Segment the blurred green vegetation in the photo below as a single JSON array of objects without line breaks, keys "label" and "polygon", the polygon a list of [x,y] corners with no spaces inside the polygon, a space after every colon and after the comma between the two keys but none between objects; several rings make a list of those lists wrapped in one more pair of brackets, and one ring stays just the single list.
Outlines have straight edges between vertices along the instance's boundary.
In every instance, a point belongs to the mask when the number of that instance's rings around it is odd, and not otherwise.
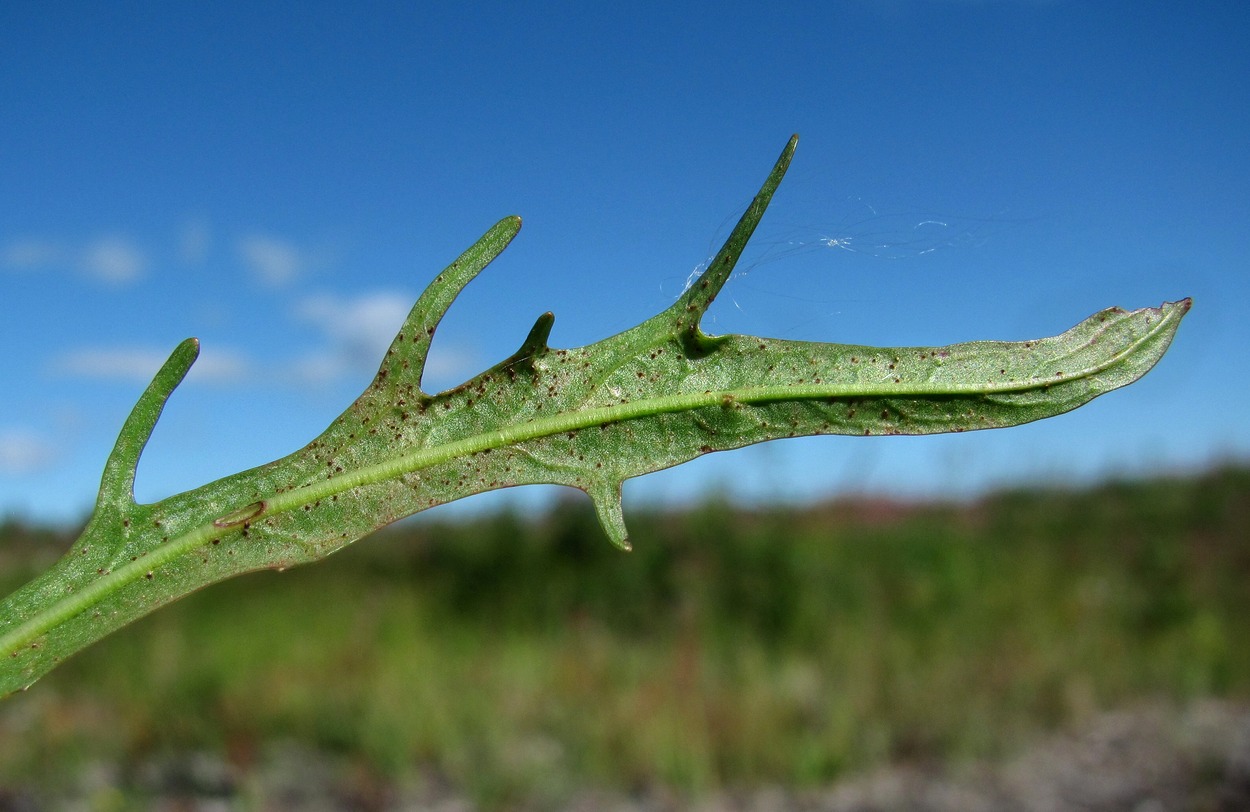
[{"label": "blurred green vegetation", "polygon": [[[1099,711],[1151,700],[1179,704],[1198,697],[1250,699],[1250,468],[1229,466],[1200,476],[1105,484],[1088,490],[1033,489],[999,493],[970,504],[905,504],[865,499],[747,511],[716,500],[681,513],[630,513],[635,552],[623,555],[604,540],[585,500],[571,500],[535,518],[506,513],[455,521],[424,518],[376,534],[322,564],[280,573],[259,573],[208,588],[97,644],[0,708],[0,785],[50,781],[88,759],[134,761],[157,753],[190,749],[222,752],[245,769],[265,742],[294,739],[343,756],[388,779],[431,770],[464,787],[487,805],[519,797],[552,797],[588,784],[623,789],[660,784],[688,792],[762,783],[813,785],[885,763],[1000,757],[1044,732],[1078,723]],[[0,524],[0,588],[13,588],[66,547],[72,534]]]}]

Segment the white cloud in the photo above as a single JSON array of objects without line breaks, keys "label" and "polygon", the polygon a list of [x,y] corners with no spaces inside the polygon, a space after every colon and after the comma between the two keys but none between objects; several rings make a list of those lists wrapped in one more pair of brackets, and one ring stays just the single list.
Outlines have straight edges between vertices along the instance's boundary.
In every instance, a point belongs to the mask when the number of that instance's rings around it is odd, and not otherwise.
[{"label": "white cloud", "polygon": [[79,378],[148,382],[168,357],[168,353],[156,350],[136,348],[103,348],[91,347],[65,353],[51,363],[54,374]]},{"label": "white cloud", "polygon": [[187,381],[195,383],[208,383],[216,385],[245,383],[255,379],[254,365],[242,354],[226,349],[210,347],[202,347],[201,354],[187,376]]},{"label": "white cloud", "polygon": [[96,279],[111,284],[123,284],[135,281],[143,274],[147,261],[142,252],[129,241],[119,236],[110,236],[99,239],[88,245],[83,254],[81,263],[83,270]]},{"label": "white cloud", "polygon": [[[296,308],[296,317],[314,326],[329,340],[325,351],[306,357],[293,366],[297,379],[305,383],[322,385],[364,367],[373,368],[379,363],[410,310],[414,300],[410,295],[391,292],[373,292],[354,297],[314,296],[303,300]],[[425,368],[426,379],[444,380],[467,374],[475,360],[473,354],[464,348],[448,347],[436,341]]]},{"label": "white cloud", "polygon": [[282,287],[292,282],[302,271],[306,263],[299,250],[288,242],[271,237],[259,235],[253,235],[238,240],[238,250],[244,260],[261,283],[269,287]]},{"label": "white cloud", "polygon": [[427,391],[439,391],[444,387],[456,385],[482,370],[474,366],[477,359],[474,353],[463,347],[447,347],[443,342],[435,341],[431,347],[423,373],[423,388]]},{"label": "white cloud", "polygon": [[29,475],[47,467],[54,459],[56,455],[54,446],[38,434],[26,429],[0,429],[0,475],[17,476]]},{"label": "white cloud", "polygon": [[[145,384],[149,382],[169,356],[169,350],[115,347],[111,348],[90,347],[67,352],[52,362],[51,369],[54,374],[68,377],[129,382]],[[244,382],[251,377],[252,365],[241,355],[228,350],[204,349],[188,375],[187,381],[199,383],[230,384]]]},{"label": "white cloud", "polygon": [[142,276],[148,264],[148,257],[131,239],[118,235],[108,235],[75,247],[68,242],[29,237],[12,239],[0,249],[0,264],[14,270],[31,271],[55,270],[61,272],[75,268],[98,281],[114,286],[134,282]]},{"label": "white cloud", "polygon": [[325,294],[309,297],[300,302],[295,309],[295,318],[312,325],[328,340],[325,349],[297,361],[291,368],[295,379],[301,383],[320,386],[333,382],[364,366],[371,366],[378,363],[406,317],[413,300],[407,295],[388,292],[375,292],[353,297],[338,297]]},{"label": "white cloud", "polygon": [[296,314],[298,318],[315,326],[340,348],[351,354],[378,359],[389,346],[415,301],[409,295],[387,292],[373,292],[354,297],[335,297],[328,295],[320,295],[307,298],[297,306]]},{"label": "white cloud", "polygon": [[178,244],[178,254],[181,261],[186,264],[193,265],[200,265],[206,261],[211,245],[211,233],[207,221],[200,219],[194,219],[185,222],[179,233]]},{"label": "white cloud", "polygon": [[65,252],[62,247],[51,241],[35,238],[21,238],[9,241],[0,252],[0,264],[16,270],[37,270],[62,261]]}]

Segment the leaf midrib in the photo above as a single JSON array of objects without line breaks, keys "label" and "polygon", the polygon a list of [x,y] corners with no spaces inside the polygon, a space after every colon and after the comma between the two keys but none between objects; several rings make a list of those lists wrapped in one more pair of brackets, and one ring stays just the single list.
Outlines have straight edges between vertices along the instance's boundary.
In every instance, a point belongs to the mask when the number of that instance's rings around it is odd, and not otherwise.
[{"label": "leaf midrib", "polygon": [[[249,521],[253,523],[362,486],[386,480],[475,453],[601,425],[659,415],[734,404],[762,404],[788,401],[888,397],[927,397],[1012,394],[1072,383],[1098,374],[1122,362],[1167,327],[1174,317],[1167,313],[1132,343],[1098,364],[1060,378],[970,383],[899,382],[773,385],[667,395],[561,413],[403,454],[382,462],[267,497]],[[108,572],[84,588],[66,596],[0,637],[0,651],[14,652],[29,645],[58,624],[66,622],[118,590],[222,534],[222,528],[210,522],[173,538],[140,558]]]}]

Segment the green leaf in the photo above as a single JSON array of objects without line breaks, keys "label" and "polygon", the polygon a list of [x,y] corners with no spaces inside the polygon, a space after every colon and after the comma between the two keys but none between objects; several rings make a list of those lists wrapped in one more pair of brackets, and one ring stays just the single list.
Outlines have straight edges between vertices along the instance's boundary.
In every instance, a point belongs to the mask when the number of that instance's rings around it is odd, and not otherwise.
[{"label": "green leaf", "polygon": [[585,347],[559,350],[546,344],[555,317],[542,313],[514,355],[461,385],[434,395],[421,390],[421,377],[434,331],[459,291],[508,245],[521,226],[517,217],[502,219],[433,281],[412,309],[368,389],[314,441],[287,457],[148,505],[133,499],[135,466],[167,400],[197,357],[197,341],[181,343],[138,401],[107,462],[93,518],[63,560],[0,604],[0,695],[26,687],[62,660],[110,632],[200,587],[242,573],[315,561],[395,519],[482,491],[537,482],[578,487],[590,495],[609,540],[629,549],[620,497],[623,480],[711,453],[782,437],[827,434],[919,434],[1010,426],[1065,412],[1143,375],[1163,355],[1190,301],[1133,311],[1106,309],[1058,336],[1027,342],[974,342],[938,348],[878,348],[703,333],[701,319],[734,267],[789,164],[797,139],[791,139],[760,191],[708,268],[671,307],[633,329]]}]

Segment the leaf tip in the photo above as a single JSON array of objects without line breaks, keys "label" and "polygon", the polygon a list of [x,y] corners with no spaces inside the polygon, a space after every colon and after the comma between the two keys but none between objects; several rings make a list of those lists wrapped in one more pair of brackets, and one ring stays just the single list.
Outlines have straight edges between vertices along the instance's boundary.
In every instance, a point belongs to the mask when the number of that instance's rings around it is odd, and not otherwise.
[{"label": "leaf tip", "polygon": [[680,332],[692,328],[686,324],[689,314],[695,317],[694,329],[727,280],[761,219],[790,164],[797,145],[798,137],[796,133],[789,140],[774,165],[764,183],[736,225],[724,244],[699,278],[674,305]]},{"label": "leaf tip", "polygon": [[437,326],[460,291],[503,251],[520,230],[521,220],[520,216],[513,215],[502,218],[431,281],[410,311],[396,338],[391,344],[374,383],[393,374],[392,381],[406,374],[415,376],[418,386],[423,375],[432,338]]},{"label": "leaf tip", "polygon": [[612,545],[625,552],[631,552],[633,548],[624,522],[620,482],[616,483],[604,483],[587,491],[591,498],[601,526]]},{"label": "leaf tip", "polygon": [[178,344],[141,395],[124,423],[114,447],[106,463],[97,502],[97,509],[105,507],[121,509],[133,503],[133,488],[139,459],[171,394],[181,383],[198,357],[200,346],[199,339],[191,336]]},{"label": "leaf tip", "polygon": [[547,344],[555,319],[554,314],[549,311],[539,316],[519,349],[514,355],[514,359],[520,359],[530,357],[542,352],[548,348]]},{"label": "leaf tip", "polygon": [[[201,348],[200,340],[196,337],[190,337],[185,339],[177,345],[171,355],[170,359],[166,362],[166,366],[175,369],[181,368],[181,373],[184,377],[190,367],[198,358]],[[177,382],[182,382],[180,377]]]}]

